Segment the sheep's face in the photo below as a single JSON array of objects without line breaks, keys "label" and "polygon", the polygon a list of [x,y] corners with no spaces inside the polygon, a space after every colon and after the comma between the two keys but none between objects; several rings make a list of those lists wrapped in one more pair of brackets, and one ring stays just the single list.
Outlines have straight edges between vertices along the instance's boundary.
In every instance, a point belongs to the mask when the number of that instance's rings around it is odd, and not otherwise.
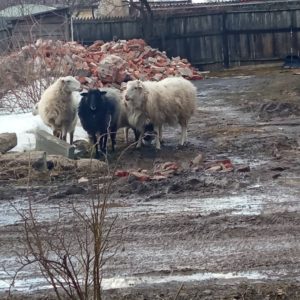
[{"label": "sheep's face", "polygon": [[145,92],[146,94],[145,88],[142,82],[138,80],[134,80],[136,81],[132,81],[128,82],[127,87],[124,94],[124,97],[129,106],[131,106],[135,108],[141,108],[144,100]]},{"label": "sheep's face", "polygon": [[63,86],[64,91],[68,92],[81,91],[81,85],[79,81],[77,80],[72,76],[65,76],[67,77],[63,77],[60,79]]},{"label": "sheep's face", "polygon": [[107,100],[105,96],[106,92],[107,91],[102,91],[95,89],[91,89],[93,90],[90,90],[86,93],[81,93],[83,103],[85,104],[85,108],[86,106],[90,111],[92,113],[97,113],[98,115],[107,110]]},{"label": "sheep's face", "polygon": [[37,103],[33,106],[32,113],[34,116],[39,114],[38,107],[38,103]]}]

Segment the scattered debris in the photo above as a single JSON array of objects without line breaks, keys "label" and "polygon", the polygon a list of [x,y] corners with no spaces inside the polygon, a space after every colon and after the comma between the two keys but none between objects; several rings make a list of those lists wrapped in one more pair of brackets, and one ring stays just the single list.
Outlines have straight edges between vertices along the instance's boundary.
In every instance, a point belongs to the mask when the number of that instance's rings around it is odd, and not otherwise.
[{"label": "scattered debris", "polygon": [[194,159],[190,161],[189,167],[192,168],[192,171],[196,172],[200,170],[201,169],[203,169],[204,158],[204,154],[201,153],[197,155]]},{"label": "scattered debris", "polygon": [[229,172],[233,171],[234,167],[230,160],[231,159],[222,159],[224,160],[219,160],[206,163],[205,170],[209,172],[215,172],[220,171],[225,172]]},{"label": "scattered debris", "polygon": [[135,178],[139,181],[143,182],[145,181],[149,181],[151,177],[149,176],[151,175],[146,174],[148,173],[144,171],[146,170],[142,171],[144,170],[140,171],[134,171],[130,172],[130,176],[136,177]]},{"label": "scattered debris", "polygon": [[89,179],[85,177],[82,177],[78,179],[78,183],[84,183],[89,182]]},{"label": "scattered debris", "polygon": [[248,165],[242,165],[240,166],[236,166],[236,171],[239,172],[250,172],[250,166]]},{"label": "scattered debris", "polygon": [[118,170],[115,172],[115,176],[120,177],[125,177],[129,176],[130,173],[127,171],[122,170]]},{"label": "scattered debris", "polygon": [[122,170],[118,170],[115,172],[115,176],[120,177],[126,177],[130,176],[140,181],[150,181],[148,180],[157,181],[162,180],[170,177],[174,175],[174,174],[178,174],[181,170],[181,169],[177,163],[173,162],[163,162],[165,163],[160,163],[155,165],[153,173],[147,170],[145,170],[141,169],[136,171],[137,170],[128,170],[130,171]]}]

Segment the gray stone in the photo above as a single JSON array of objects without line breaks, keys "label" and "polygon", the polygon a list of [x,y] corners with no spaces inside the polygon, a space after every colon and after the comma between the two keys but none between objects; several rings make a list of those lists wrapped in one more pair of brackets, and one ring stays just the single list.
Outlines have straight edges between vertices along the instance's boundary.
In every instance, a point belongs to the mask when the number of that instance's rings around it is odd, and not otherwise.
[{"label": "gray stone", "polygon": [[48,169],[47,167],[46,152],[42,151],[27,151],[29,152],[15,153],[7,153],[5,154],[0,156],[0,168],[3,169],[10,169],[20,167],[24,168],[28,168],[29,166],[38,171],[47,171]]},{"label": "gray stone", "polygon": [[45,131],[41,130],[37,130],[35,133],[36,141],[36,150],[45,151],[49,154],[56,155],[61,155],[71,159],[74,159],[74,153],[75,147],[62,140],[59,139],[51,134],[50,134]]},{"label": "gray stone", "polygon": [[105,162],[97,160],[98,159],[81,159],[76,161],[77,163],[77,171],[80,172],[84,172],[88,173],[92,172],[107,173],[108,169],[107,170],[107,165]]},{"label": "gray stone", "polygon": [[16,133],[1,133],[0,136],[0,153],[5,153],[13,148],[17,145],[17,138]]}]

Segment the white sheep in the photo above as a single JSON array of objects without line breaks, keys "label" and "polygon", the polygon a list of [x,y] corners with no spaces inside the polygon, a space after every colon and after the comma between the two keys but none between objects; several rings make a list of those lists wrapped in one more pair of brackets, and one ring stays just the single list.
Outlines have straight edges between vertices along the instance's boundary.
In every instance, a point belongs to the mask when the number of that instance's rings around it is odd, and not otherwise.
[{"label": "white sheep", "polygon": [[[126,101],[123,96],[120,101],[121,107],[120,113],[119,124],[118,128],[124,128],[124,139],[126,144],[128,144],[129,129],[132,129],[134,133],[135,138],[135,142],[139,141],[140,133],[135,127],[130,124],[128,118],[128,114],[129,110],[127,101]],[[151,144],[151,143],[154,138],[154,131],[153,124],[148,120],[146,120],[143,127],[143,133],[141,136],[142,141],[146,144]]]},{"label": "white sheep", "polygon": [[80,82],[70,75],[65,77],[61,77],[46,89],[42,95],[41,99],[38,104],[38,112],[41,118],[46,125],[52,128],[53,134],[61,139],[66,141],[66,137],[68,132],[70,135],[70,145],[73,141],[74,132],[77,121],[77,113],[78,101],[73,93],[73,92],[81,90]]},{"label": "white sheep", "polygon": [[141,132],[137,147],[141,146],[145,123],[148,119],[154,126],[154,128],[158,133],[156,137],[156,148],[160,150],[160,144],[162,137],[162,126],[166,124],[172,126],[179,124],[181,127],[181,135],[179,143],[181,146],[185,143],[187,136],[187,125],[196,108],[196,87],[189,81],[181,77],[170,77],[157,82],[136,80],[128,82],[124,95],[128,108],[128,119],[130,124]]},{"label": "white sheep", "polygon": [[124,128],[124,139],[126,144],[128,144],[129,129],[131,128],[133,129],[135,134],[135,138],[137,139],[137,134],[136,132],[129,123],[127,113],[127,106],[125,100],[122,98],[120,101],[121,108],[120,113],[119,124],[118,128]]}]

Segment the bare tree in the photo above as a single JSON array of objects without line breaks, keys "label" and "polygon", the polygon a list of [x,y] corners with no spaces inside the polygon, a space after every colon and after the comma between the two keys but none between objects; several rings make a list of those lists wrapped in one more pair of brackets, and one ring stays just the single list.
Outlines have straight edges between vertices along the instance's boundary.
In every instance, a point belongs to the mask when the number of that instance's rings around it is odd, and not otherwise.
[{"label": "bare tree", "polygon": [[153,16],[154,18],[153,12],[149,3],[148,0],[140,0],[137,2],[133,0],[129,0],[129,5],[134,9],[139,12],[141,19],[142,17],[142,22],[144,39],[148,42],[150,38],[151,39],[153,32]]}]

